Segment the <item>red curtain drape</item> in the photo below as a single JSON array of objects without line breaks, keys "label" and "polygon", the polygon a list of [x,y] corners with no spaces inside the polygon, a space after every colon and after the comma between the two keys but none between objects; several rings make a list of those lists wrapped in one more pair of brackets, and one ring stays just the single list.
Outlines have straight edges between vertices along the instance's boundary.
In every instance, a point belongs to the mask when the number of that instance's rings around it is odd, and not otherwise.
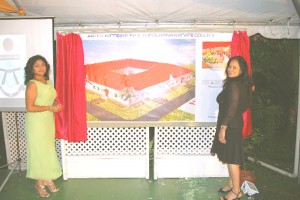
[{"label": "red curtain drape", "polygon": [[79,142],[88,140],[87,139],[86,105],[85,92],[85,78],[84,55],[82,41],[80,35],[72,33],[70,34],[64,35],[57,33],[57,37],[56,70],[56,81],[57,99],[62,105],[62,111],[55,115],[56,129],[56,138],[68,140],[68,142]]},{"label": "red curtain drape", "polygon": [[[246,31],[234,31],[232,38],[231,45],[231,56],[242,56],[246,61],[248,65],[248,73],[251,78],[252,74],[252,71],[250,59],[250,39],[248,36]],[[242,133],[244,138],[248,137],[251,134],[252,130],[252,116],[251,109],[249,108],[243,113],[243,117],[244,125]]]}]

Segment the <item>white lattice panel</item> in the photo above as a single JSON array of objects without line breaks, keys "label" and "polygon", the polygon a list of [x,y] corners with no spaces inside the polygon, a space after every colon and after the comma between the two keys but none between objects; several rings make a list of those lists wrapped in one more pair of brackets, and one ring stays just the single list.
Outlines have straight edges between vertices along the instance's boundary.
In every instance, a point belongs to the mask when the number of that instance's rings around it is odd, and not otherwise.
[{"label": "white lattice panel", "polygon": [[88,128],[88,138],[86,142],[73,143],[69,143],[65,141],[62,141],[62,149],[63,177],[66,181],[69,178],[138,178],[140,177],[149,178],[149,127],[124,127],[120,128],[116,127],[97,127],[95,128]]},{"label": "white lattice panel", "polygon": [[221,177],[228,176],[226,165],[224,165],[214,156],[209,155],[215,133],[216,127],[214,126],[210,126],[208,127],[159,127],[155,128],[154,153],[154,179],[163,178],[185,178],[208,177]]},{"label": "white lattice panel", "polygon": [[[3,124],[5,143],[6,147],[7,159],[8,163],[15,162],[18,158],[17,136],[17,131],[18,129],[19,137],[19,146],[21,162],[21,166],[22,170],[27,168],[26,167],[27,160],[26,157],[26,145],[25,124],[25,117],[26,113],[24,112],[3,112],[2,114]],[[56,148],[58,155],[58,156],[61,161],[61,154],[60,141],[56,139]],[[10,168],[12,167],[11,165]]]},{"label": "white lattice panel", "polygon": [[216,128],[213,126],[209,127],[157,127],[155,134],[155,144],[156,154],[161,155],[197,155],[210,154],[210,150],[214,136]]},{"label": "white lattice panel", "polygon": [[74,143],[70,143],[66,142],[66,148],[65,146],[67,156],[76,155],[146,155],[148,149],[146,144],[148,144],[147,139],[148,127],[136,128],[125,127],[123,128],[88,128],[88,140],[85,142]]}]

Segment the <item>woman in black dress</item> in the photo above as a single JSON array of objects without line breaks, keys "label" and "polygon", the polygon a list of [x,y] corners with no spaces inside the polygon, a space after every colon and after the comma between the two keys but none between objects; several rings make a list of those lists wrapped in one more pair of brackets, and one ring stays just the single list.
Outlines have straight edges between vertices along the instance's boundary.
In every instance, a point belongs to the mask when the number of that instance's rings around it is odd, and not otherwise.
[{"label": "woman in black dress", "polygon": [[242,113],[250,106],[251,100],[251,88],[252,84],[251,79],[248,75],[248,69],[247,62],[240,56],[230,57],[225,71],[226,75],[226,79],[224,80],[223,89],[217,97],[217,101],[219,105],[219,113],[218,115],[216,133],[211,150],[211,154],[216,155],[221,162],[227,164],[229,175],[228,183],[217,191],[228,194],[225,196],[221,197],[221,199],[238,199],[242,196],[242,192],[240,190],[240,165],[244,163],[245,160],[242,142],[243,118]]}]

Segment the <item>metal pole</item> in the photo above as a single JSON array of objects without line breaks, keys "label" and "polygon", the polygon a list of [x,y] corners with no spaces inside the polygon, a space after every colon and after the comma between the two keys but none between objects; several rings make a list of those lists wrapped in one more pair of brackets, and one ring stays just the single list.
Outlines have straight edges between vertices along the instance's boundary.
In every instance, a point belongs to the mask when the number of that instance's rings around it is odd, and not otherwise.
[{"label": "metal pole", "polygon": [[17,10],[21,10],[22,8],[17,0],[12,0],[17,8],[19,9]]},{"label": "metal pole", "polygon": [[18,164],[19,166],[19,161],[15,161],[14,163],[15,163],[14,167],[10,170],[10,172],[7,176],[3,183],[2,184],[0,188],[0,192],[1,192],[6,183],[10,177],[11,175],[14,171],[17,166]]},{"label": "metal pole", "polygon": [[[300,158],[300,147],[299,149],[300,141],[300,123],[299,125],[300,121],[300,43],[298,40],[298,67],[299,72],[298,80],[299,78],[298,91],[298,104],[297,121],[297,130],[296,141],[295,156],[295,160],[296,158],[297,159],[298,165],[297,164],[298,169],[293,168],[295,169],[293,170],[298,170],[298,184],[300,184],[300,176],[299,178],[300,170],[299,162]],[[296,167],[296,164],[293,166]],[[295,162],[296,163],[296,159],[295,161]]]}]

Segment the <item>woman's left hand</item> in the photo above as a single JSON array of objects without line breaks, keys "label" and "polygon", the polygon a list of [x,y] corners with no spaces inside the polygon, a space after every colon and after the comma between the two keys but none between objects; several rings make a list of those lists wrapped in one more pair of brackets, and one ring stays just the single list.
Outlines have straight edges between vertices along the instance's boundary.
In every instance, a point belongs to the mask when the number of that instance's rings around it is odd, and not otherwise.
[{"label": "woman's left hand", "polygon": [[62,107],[61,106],[60,104],[53,104],[55,105],[51,106],[51,111],[55,113],[58,112],[60,112]]}]

